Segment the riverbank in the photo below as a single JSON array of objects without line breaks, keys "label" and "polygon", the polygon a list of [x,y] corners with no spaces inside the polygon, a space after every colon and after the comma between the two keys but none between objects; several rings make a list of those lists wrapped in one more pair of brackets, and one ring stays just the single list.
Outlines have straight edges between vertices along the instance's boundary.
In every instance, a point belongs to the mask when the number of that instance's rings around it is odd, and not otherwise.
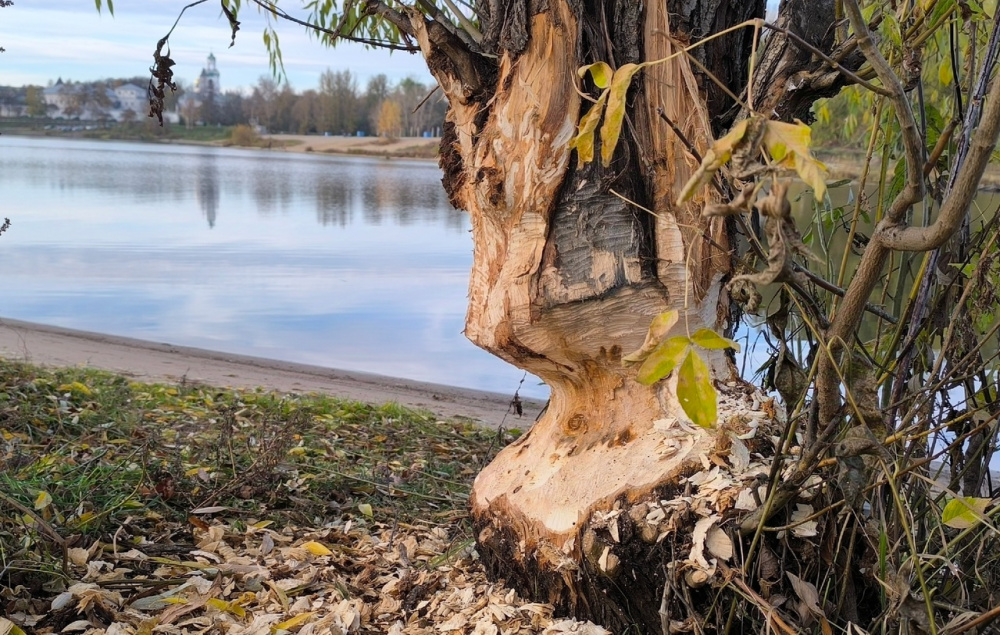
[{"label": "riverbank", "polygon": [[440,142],[440,138],[406,137],[390,139],[375,137],[359,137],[304,135],[274,134],[261,137],[261,147],[271,147],[285,151],[324,154],[375,156],[390,158],[437,159]]},{"label": "riverbank", "polygon": [[527,428],[541,410],[542,403],[523,399],[524,417],[507,414],[512,396],[359,372],[354,372],[127,338],[0,318],[0,356],[10,360],[24,361],[47,367],[86,367],[116,372],[138,381],[177,384],[198,384],[240,389],[262,388],[279,392],[302,394],[314,393],[373,404],[397,403],[406,407],[429,411],[443,418],[463,417],[494,428],[501,426]]},{"label": "riverbank", "polygon": [[189,129],[177,125],[162,129],[142,123],[107,128],[80,126],[13,126],[8,122],[0,122],[0,134],[25,137],[64,138],[115,141],[130,141],[154,144],[177,144],[258,149],[288,152],[428,160],[437,160],[441,138],[411,137],[394,138],[281,134],[255,135],[243,143],[235,142],[232,137],[233,127],[202,126]]}]

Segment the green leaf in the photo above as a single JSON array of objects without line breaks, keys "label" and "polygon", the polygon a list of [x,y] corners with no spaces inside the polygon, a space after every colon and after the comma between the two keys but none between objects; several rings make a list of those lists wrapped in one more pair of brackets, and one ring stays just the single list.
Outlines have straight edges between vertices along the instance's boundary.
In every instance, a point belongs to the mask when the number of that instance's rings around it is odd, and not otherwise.
[{"label": "green leaf", "polygon": [[737,352],[741,351],[738,343],[730,339],[726,338],[707,328],[702,328],[697,331],[691,336],[691,340],[697,345],[703,348],[714,350],[719,350],[731,348]]},{"label": "green leaf", "polygon": [[608,93],[606,89],[601,95],[598,100],[580,120],[577,136],[570,142],[569,147],[577,150],[579,161],[583,164],[587,164],[594,160],[594,152],[595,132],[603,112]]},{"label": "green leaf", "polygon": [[367,503],[360,503],[358,506],[359,511],[365,516],[369,518],[373,518],[373,509],[371,505]]},{"label": "green leaf", "polygon": [[602,163],[605,167],[609,166],[619,139],[626,109],[626,96],[633,77],[642,67],[642,65],[627,63],[618,68],[615,72],[611,81],[610,92],[603,125],[600,132],[602,145],[601,151],[602,157]]},{"label": "green leaf", "polygon": [[634,352],[622,358],[623,363],[636,363],[641,362],[647,358],[650,354],[660,343],[672,327],[676,324],[679,319],[679,312],[676,310],[672,310],[663,313],[655,317],[650,324],[645,340],[641,348]]},{"label": "green leaf", "polygon": [[990,502],[987,498],[965,497],[949,500],[942,512],[942,522],[947,526],[958,529],[965,529],[983,521],[983,515]]},{"label": "green leaf", "polygon": [[687,354],[679,369],[677,385],[677,397],[684,411],[691,420],[697,425],[704,428],[710,428],[715,425],[717,418],[717,394],[711,382],[710,372],[704,361],[692,349],[688,349]]},{"label": "green leaf", "polygon": [[614,72],[608,64],[604,62],[596,62],[596,63],[578,68],[578,75],[582,80],[589,71],[596,87],[600,89],[606,89],[610,86]]},{"label": "green leaf", "polygon": [[644,385],[651,385],[669,375],[681,360],[692,342],[685,336],[677,336],[668,339],[658,345],[646,359],[637,373],[637,380]]}]

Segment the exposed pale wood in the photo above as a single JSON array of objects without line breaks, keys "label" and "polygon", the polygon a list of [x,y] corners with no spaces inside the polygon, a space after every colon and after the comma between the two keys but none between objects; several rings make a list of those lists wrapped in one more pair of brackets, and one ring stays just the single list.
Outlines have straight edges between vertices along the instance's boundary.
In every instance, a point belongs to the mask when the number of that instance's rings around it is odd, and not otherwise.
[{"label": "exposed pale wood", "polygon": [[[716,201],[717,194],[709,189],[699,192],[691,202],[680,206],[675,205],[676,196],[698,165],[686,146],[657,114],[659,107],[679,128],[703,156],[712,141],[711,124],[705,99],[687,57],[682,55],[670,61],[647,68],[644,73],[641,104],[638,108],[640,142],[651,177],[652,200],[656,214],[657,275],[663,284],[675,294],[674,305],[702,301],[715,275],[729,271],[730,256],[724,249],[728,243],[723,220],[704,221],[700,215],[707,196]],[[665,59],[685,47],[671,36],[671,26],[667,6],[652,2],[647,9],[644,37],[646,60]]]}]

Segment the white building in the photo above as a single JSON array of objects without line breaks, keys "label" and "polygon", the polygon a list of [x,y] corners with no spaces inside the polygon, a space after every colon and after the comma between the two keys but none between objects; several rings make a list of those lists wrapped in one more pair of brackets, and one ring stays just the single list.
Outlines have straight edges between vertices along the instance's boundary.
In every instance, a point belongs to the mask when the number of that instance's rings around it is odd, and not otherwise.
[{"label": "white building", "polygon": [[[127,110],[131,110],[140,116],[145,115],[149,108],[149,103],[147,94],[147,90],[131,84],[124,84],[114,89],[114,92],[117,103],[117,110],[123,112]],[[120,116],[115,118],[121,120]]]},{"label": "white building", "polygon": [[147,114],[149,106],[146,90],[132,84],[124,84],[113,89],[98,88],[91,84],[75,84],[63,83],[61,78],[57,83],[44,89],[43,97],[53,118],[62,118],[88,120],[107,120],[122,121],[126,112],[131,111],[135,117],[127,117],[133,120],[140,120]]}]

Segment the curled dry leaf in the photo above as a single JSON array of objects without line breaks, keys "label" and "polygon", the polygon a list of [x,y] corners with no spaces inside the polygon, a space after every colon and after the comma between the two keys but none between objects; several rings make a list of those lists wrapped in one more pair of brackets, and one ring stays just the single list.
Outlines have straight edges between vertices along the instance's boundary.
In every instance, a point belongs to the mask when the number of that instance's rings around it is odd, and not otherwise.
[{"label": "curled dry leaf", "polygon": [[742,281],[747,281],[759,286],[779,282],[793,282],[803,287],[807,282],[804,276],[793,268],[793,256],[797,254],[812,259],[816,259],[805,246],[792,218],[790,204],[787,198],[788,184],[781,182],[775,182],[769,195],[760,201],[757,206],[765,218],[765,232],[768,242],[768,267],[763,271],[758,273],[735,276],[727,287],[731,289]]}]

